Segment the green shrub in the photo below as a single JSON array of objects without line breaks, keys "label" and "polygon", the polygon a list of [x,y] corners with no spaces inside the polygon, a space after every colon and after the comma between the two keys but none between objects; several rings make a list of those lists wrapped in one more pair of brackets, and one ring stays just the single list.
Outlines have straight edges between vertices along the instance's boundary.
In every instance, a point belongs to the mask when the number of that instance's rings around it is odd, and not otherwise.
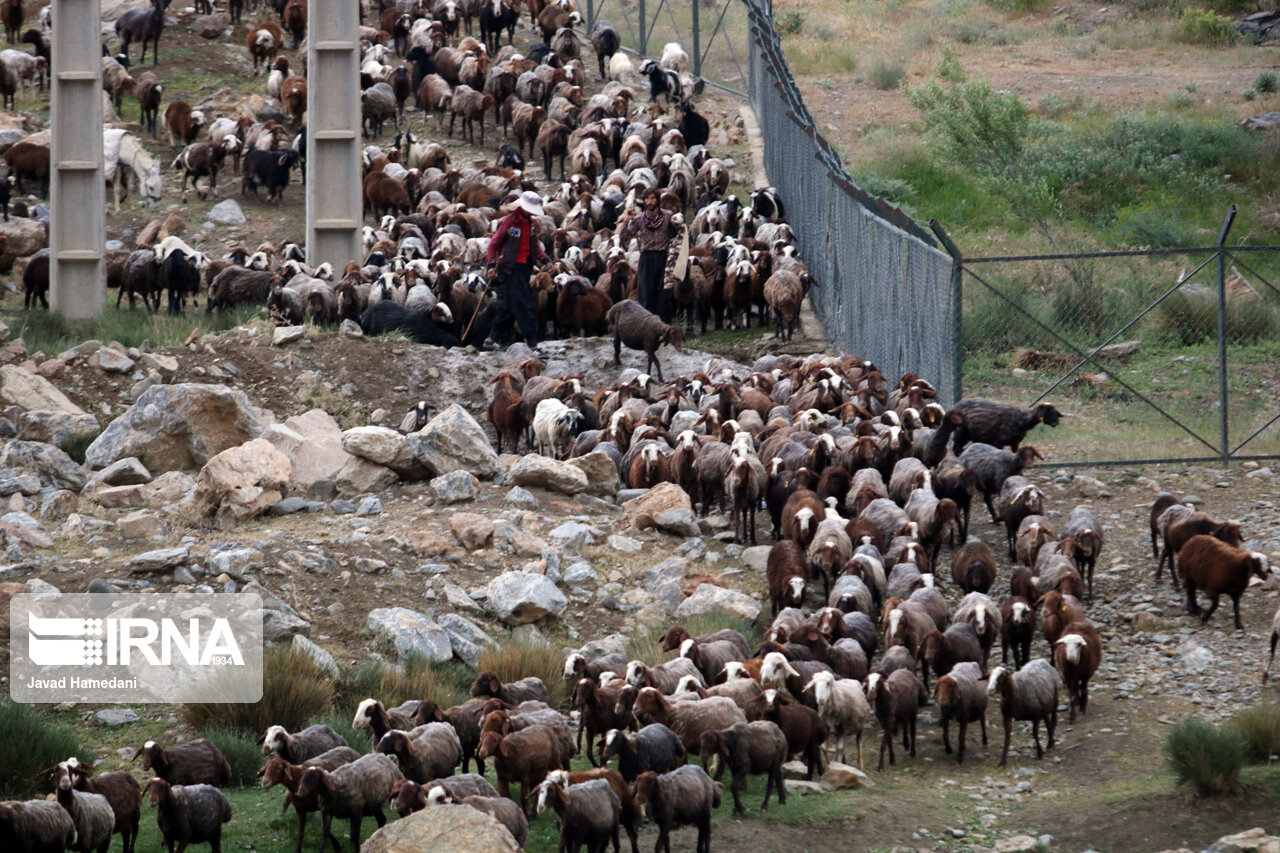
[{"label": "green shrub", "polygon": [[1168,102],[1171,107],[1175,109],[1184,109],[1189,108],[1195,105],[1196,101],[1192,93],[1185,89],[1177,89],[1170,93],[1168,97]]},{"label": "green shrub", "polygon": [[996,9],[1007,12],[1018,12],[1027,13],[1040,11],[1048,5],[1047,0],[988,0],[988,4]]},{"label": "green shrub", "polygon": [[537,676],[544,682],[550,695],[552,707],[561,707],[568,701],[568,689],[563,677],[563,658],[548,647],[542,644],[523,642],[507,637],[481,650],[477,666],[478,671],[494,671],[504,683],[530,676]]},{"label": "green shrub", "polygon": [[1194,8],[1187,8],[1183,12],[1177,32],[1177,38],[1185,43],[1212,46],[1227,46],[1233,44],[1238,37],[1234,21],[1229,17],[1210,11]]},{"label": "green shrub", "polygon": [[43,794],[51,790],[50,781],[47,777],[39,775],[41,771],[73,756],[86,763],[92,763],[92,753],[82,748],[74,734],[63,726],[51,723],[31,705],[14,703],[7,700],[0,701],[0,800],[21,798]]},{"label": "green shrub", "polygon": [[1099,338],[1117,326],[1117,322],[1124,309],[1116,303],[1120,300],[1102,285],[1093,280],[1092,275],[1087,275],[1084,281],[1078,283],[1064,281],[1054,288],[1050,297],[1051,325],[1056,329],[1070,329],[1083,333],[1087,343]]},{"label": "green shrub", "polygon": [[[1215,284],[1211,290],[1191,293],[1179,292],[1172,294],[1161,303],[1157,310],[1160,328],[1171,341],[1182,346],[1190,346],[1209,341],[1216,341],[1218,336],[1218,303]],[[1280,326],[1280,320],[1274,307],[1260,299],[1248,300],[1228,300],[1226,314],[1226,333],[1228,342],[1234,344],[1246,344],[1273,337]]]},{"label": "green shrub", "polygon": [[289,648],[276,646],[265,650],[263,658],[263,697],[258,703],[195,703],[184,705],[181,712],[182,721],[197,731],[213,728],[232,729],[258,738],[269,725],[278,724],[291,731],[304,728],[310,718],[330,713],[334,696],[334,682],[305,653],[293,653]]},{"label": "green shrub", "polygon": [[1238,733],[1230,729],[1216,727],[1199,718],[1190,718],[1179,723],[1171,730],[1165,745],[1166,757],[1180,785],[1192,785],[1200,795],[1221,795],[1229,792],[1236,787],[1245,758],[1245,743]]},{"label": "green shrub", "polygon": [[201,736],[207,739],[222,752],[227,759],[231,769],[230,786],[235,787],[254,787],[257,783],[256,775],[263,762],[263,757],[255,736],[236,729],[212,728],[201,732]]},{"label": "green shrub", "polygon": [[780,36],[795,36],[803,32],[806,17],[800,11],[788,11],[778,14],[774,19],[774,27]]},{"label": "green shrub", "polygon": [[1253,89],[1260,93],[1271,94],[1277,92],[1277,75],[1273,72],[1269,71],[1259,72],[1253,83]]},{"label": "green shrub", "polygon": [[1212,11],[1229,16],[1237,16],[1243,14],[1249,14],[1259,10],[1259,0],[1202,0],[1203,4]]},{"label": "green shrub", "polygon": [[1252,761],[1262,763],[1269,763],[1273,755],[1280,755],[1280,705],[1272,704],[1261,704],[1243,710],[1233,715],[1227,725],[1240,735]]},{"label": "green shrub", "polygon": [[905,71],[905,62],[902,58],[891,59],[884,57],[877,57],[872,62],[867,72],[869,81],[873,88],[880,90],[888,90],[897,88],[901,84]]}]

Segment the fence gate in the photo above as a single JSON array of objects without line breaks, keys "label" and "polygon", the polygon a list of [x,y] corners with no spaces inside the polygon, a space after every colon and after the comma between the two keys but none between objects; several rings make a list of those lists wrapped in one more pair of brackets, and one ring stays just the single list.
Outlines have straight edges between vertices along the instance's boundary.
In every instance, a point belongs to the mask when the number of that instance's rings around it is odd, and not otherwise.
[{"label": "fence gate", "polygon": [[933,226],[954,258],[953,284],[961,311],[956,314],[957,372],[953,379],[953,395],[982,396],[1020,404],[1053,403],[1065,416],[1059,428],[1037,427],[1027,443],[1052,446],[1055,465],[1087,465],[1210,462],[1280,458],[1280,305],[1280,247],[1227,245],[1236,208],[1231,206],[1214,246],[1051,255],[965,258],[935,222]]}]

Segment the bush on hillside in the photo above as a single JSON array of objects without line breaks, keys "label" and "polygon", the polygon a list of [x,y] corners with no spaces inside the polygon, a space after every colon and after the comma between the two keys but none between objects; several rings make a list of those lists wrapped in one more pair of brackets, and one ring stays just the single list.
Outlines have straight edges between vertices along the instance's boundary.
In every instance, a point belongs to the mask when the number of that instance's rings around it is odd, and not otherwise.
[{"label": "bush on hillside", "polygon": [[1245,744],[1239,733],[1231,729],[1217,727],[1199,718],[1190,718],[1176,725],[1171,731],[1165,745],[1166,757],[1180,785],[1192,785],[1200,795],[1209,796],[1229,793],[1238,785],[1240,771],[1245,761]]}]

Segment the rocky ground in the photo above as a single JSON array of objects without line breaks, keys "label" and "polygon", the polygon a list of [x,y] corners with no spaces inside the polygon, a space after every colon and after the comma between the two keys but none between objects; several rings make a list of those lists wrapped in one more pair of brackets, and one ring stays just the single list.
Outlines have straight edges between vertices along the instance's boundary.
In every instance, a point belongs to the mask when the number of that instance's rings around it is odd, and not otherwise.
[{"label": "rocky ground", "polygon": [[[628,494],[592,456],[574,465],[492,452],[484,411],[487,383],[506,355],[450,352],[410,344],[313,333],[285,346],[272,346],[270,330],[252,325],[175,349],[145,354],[90,342],[67,353],[24,357],[12,343],[0,374],[7,440],[0,454],[5,559],[0,578],[37,590],[258,591],[269,609],[268,630],[274,642],[295,642],[344,666],[411,650],[472,662],[482,644],[511,637],[547,642],[556,653],[585,644],[609,648],[691,614],[713,612],[762,623],[767,520],[754,549],[734,545],[723,514],[697,520],[674,488]],[[1254,546],[1280,561],[1276,476],[1269,467],[1109,469],[1084,474],[1053,468],[1053,433],[1034,436],[1049,462],[1031,475],[1046,491],[1054,518],[1086,502],[1108,529],[1090,617],[1102,630],[1107,648],[1087,716],[1061,730],[1059,746],[1042,765],[1032,761],[1029,737],[1016,735],[1009,771],[993,772],[1001,737],[994,713],[991,744],[962,769],[944,763],[932,709],[924,713],[922,758],[891,772],[952,805],[921,810],[920,827],[903,827],[871,799],[851,821],[880,842],[972,849],[1029,826],[1074,848],[1114,849],[1056,812],[1053,799],[1090,780],[1105,790],[1157,775],[1164,727],[1193,713],[1217,720],[1275,694],[1259,684],[1277,583],[1270,580],[1244,597],[1245,634],[1232,631],[1226,610],[1205,627],[1185,616],[1178,593],[1154,580],[1147,519],[1152,496],[1164,489],[1240,522]],[[1108,833],[1150,840],[1128,850],[1203,844],[1249,820],[1232,811],[1188,809],[1168,820],[1126,813]],[[550,343],[550,374],[581,373],[591,389],[618,377],[606,341]],[[392,428],[419,398],[442,412],[424,432],[406,439]],[[690,351],[663,355],[668,376],[700,370],[712,356]],[[994,545],[1004,535],[976,508],[974,533]],[[878,729],[867,737],[867,757],[878,747]],[[57,444],[88,459],[76,464]],[[750,834],[750,823],[725,830]]]}]

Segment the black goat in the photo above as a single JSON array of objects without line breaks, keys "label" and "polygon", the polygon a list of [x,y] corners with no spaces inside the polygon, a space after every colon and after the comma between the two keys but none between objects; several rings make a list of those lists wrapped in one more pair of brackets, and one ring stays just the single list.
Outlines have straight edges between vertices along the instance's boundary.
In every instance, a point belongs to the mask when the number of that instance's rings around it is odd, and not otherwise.
[{"label": "black goat", "polygon": [[1028,431],[1041,423],[1055,428],[1060,422],[1062,415],[1052,404],[1042,403],[1026,408],[1000,403],[984,398],[966,398],[957,402],[953,409],[964,415],[965,421],[955,429],[953,437],[953,450],[958,455],[969,442],[989,444],[997,448],[1007,447],[1016,452]]}]

